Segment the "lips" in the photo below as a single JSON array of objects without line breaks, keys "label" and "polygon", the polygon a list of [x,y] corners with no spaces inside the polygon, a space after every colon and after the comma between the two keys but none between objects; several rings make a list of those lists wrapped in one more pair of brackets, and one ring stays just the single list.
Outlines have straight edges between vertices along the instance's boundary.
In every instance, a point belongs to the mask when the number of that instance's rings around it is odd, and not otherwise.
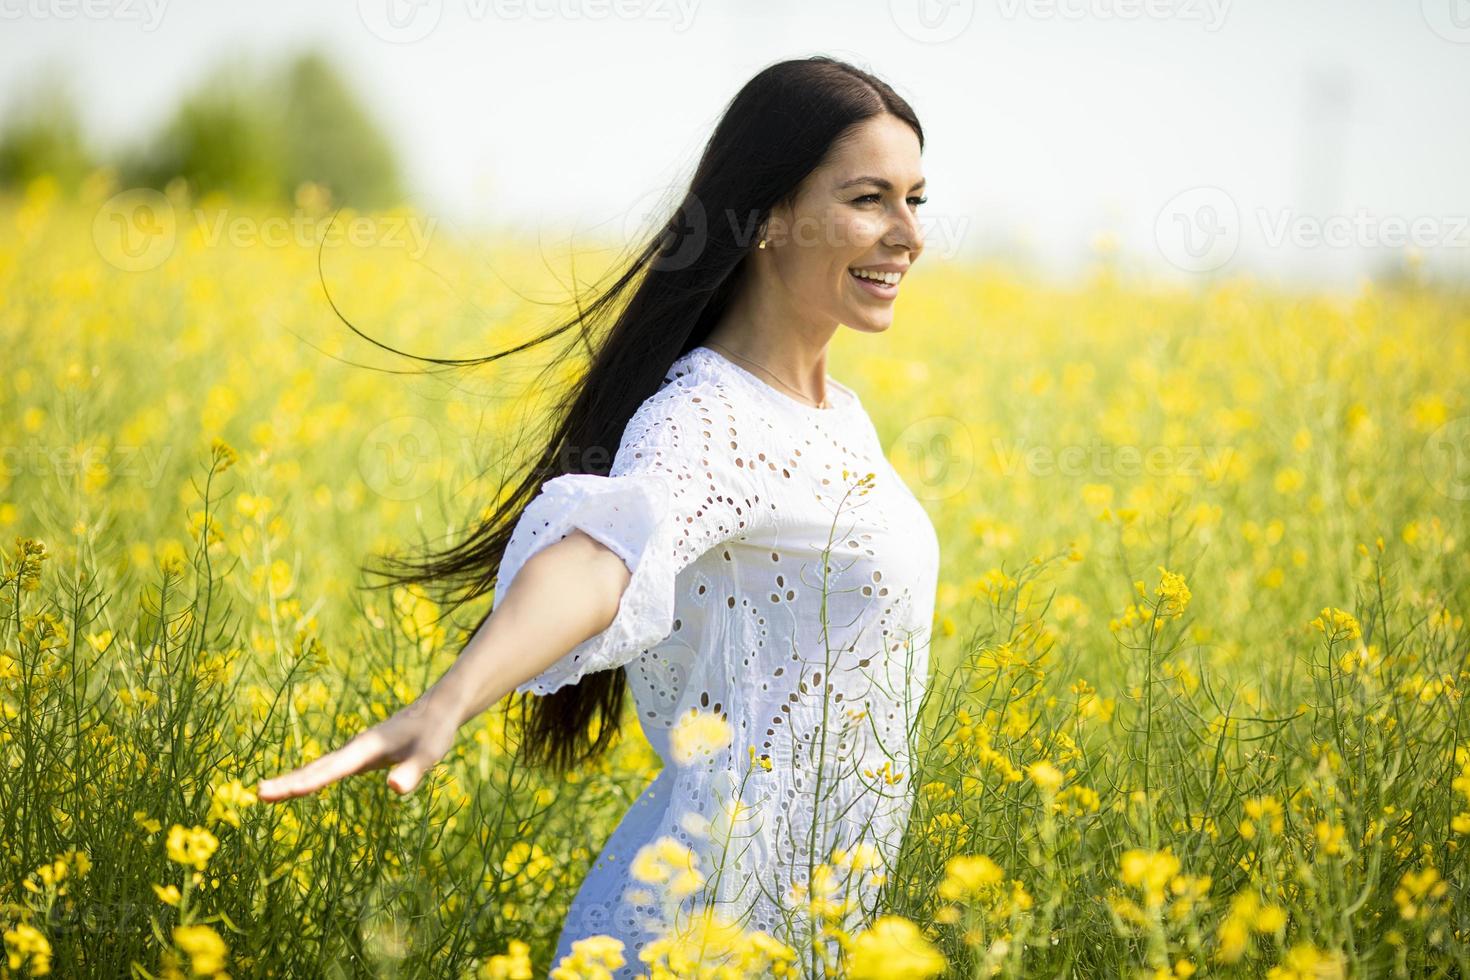
[{"label": "lips", "polygon": [[876,298],[883,299],[891,299],[895,297],[898,290],[897,282],[890,284],[858,276],[852,269],[848,269],[849,277],[862,289]]}]

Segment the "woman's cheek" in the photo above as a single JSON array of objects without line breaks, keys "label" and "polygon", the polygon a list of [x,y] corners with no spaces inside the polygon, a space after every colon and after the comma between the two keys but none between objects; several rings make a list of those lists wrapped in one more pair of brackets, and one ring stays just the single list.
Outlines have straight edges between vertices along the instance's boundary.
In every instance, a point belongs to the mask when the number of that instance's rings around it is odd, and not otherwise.
[{"label": "woman's cheek", "polygon": [[880,227],[877,222],[865,219],[858,219],[849,223],[849,243],[855,247],[866,248],[876,241],[880,233]]}]

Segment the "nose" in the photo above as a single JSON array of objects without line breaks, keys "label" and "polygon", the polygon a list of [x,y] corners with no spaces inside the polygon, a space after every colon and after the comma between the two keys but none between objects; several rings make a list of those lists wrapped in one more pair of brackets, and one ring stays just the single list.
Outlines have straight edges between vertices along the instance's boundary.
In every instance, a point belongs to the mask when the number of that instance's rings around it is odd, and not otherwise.
[{"label": "nose", "polygon": [[910,260],[922,251],[924,243],[923,232],[918,219],[918,215],[908,208],[906,204],[899,209],[899,213],[888,233],[884,238],[884,243],[895,248],[904,248],[912,253]]}]

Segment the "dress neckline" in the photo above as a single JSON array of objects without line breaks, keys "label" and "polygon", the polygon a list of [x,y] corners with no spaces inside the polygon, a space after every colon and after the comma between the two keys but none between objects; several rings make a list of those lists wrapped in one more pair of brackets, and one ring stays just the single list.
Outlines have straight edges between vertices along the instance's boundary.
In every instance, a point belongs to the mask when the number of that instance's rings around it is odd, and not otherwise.
[{"label": "dress neckline", "polygon": [[831,418],[856,407],[860,401],[855,392],[829,375],[825,376],[830,391],[837,394],[836,398],[828,397],[834,403],[828,408],[821,408],[807,404],[783,392],[760,377],[727,357],[703,345],[697,345],[689,351],[702,357],[708,362],[716,362],[729,373],[793,410],[809,416],[820,418]]}]

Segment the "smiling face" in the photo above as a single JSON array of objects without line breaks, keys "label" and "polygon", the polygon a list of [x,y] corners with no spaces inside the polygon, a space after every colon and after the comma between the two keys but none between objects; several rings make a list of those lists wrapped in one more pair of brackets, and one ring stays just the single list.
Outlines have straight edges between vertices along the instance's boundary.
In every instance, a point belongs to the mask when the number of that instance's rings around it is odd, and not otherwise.
[{"label": "smiling face", "polygon": [[894,115],[884,114],[863,121],[802,184],[790,206],[774,208],[766,228],[767,248],[759,253],[796,307],[815,320],[840,323],[864,332],[882,332],[890,326],[902,278],[924,248],[918,213],[925,181],[921,171],[921,149],[915,132]]}]

